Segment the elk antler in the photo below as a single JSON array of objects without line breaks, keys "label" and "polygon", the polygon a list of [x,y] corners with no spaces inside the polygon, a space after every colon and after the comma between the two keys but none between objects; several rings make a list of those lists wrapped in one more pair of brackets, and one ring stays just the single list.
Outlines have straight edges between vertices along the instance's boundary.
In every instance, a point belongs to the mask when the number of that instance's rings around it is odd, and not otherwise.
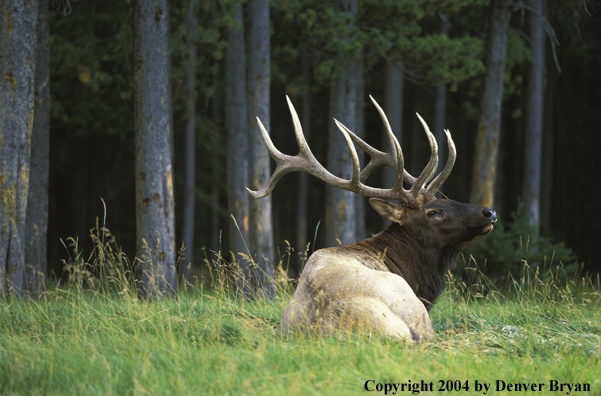
[{"label": "elk antler", "polygon": [[[424,120],[418,115],[429,140],[431,151],[430,161],[416,179],[404,170],[404,163],[403,154],[399,143],[392,132],[388,121],[383,111],[374,99],[370,96],[372,101],[378,110],[385,125],[391,148],[391,153],[384,153],[377,150],[366,143],[337,120],[334,121],[346,139],[351,155],[353,167],[352,179],[348,180],[337,177],[325,169],[316,159],[310,150],[304,137],[298,116],[294,107],[287,95],[287,102],[292,116],[296,138],[299,148],[299,155],[291,156],[282,153],[275,148],[262,122],[257,118],[258,124],[266,146],[277,166],[267,185],[259,191],[253,191],[247,188],[248,192],[255,198],[261,198],[270,194],[281,177],[290,172],[303,171],[314,176],[328,184],[334,187],[354,192],[367,197],[402,201],[406,205],[411,205],[423,191],[435,194],[450,173],[455,161],[456,155],[455,147],[449,131],[445,130],[449,147],[449,157],[443,171],[432,181],[438,165],[438,147],[435,139]],[[391,189],[375,188],[362,184],[373,171],[382,166],[389,166],[396,171],[395,185]],[[353,141],[371,157],[370,163],[361,171],[358,157]],[[409,191],[403,188],[403,179],[407,180],[412,186]]]}]

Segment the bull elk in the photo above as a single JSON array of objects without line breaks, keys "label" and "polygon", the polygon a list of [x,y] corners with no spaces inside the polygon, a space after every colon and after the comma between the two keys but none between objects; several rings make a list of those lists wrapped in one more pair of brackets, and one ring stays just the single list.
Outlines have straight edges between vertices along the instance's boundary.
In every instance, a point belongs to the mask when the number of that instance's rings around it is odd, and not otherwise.
[{"label": "bull elk", "polygon": [[[305,140],[298,116],[289,98],[287,99],[300,152],[295,156],[285,155],[276,149],[261,121],[257,119],[266,146],[277,166],[267,185],[260,192],[247,189],[254,198],[261,198],[270,194],[282,176],[293,171],[304,171],[334,187],[354,192],[370,198],[369,202],[379,215],[392,222],[385,230],[367,240],[348,245],[319,250],[312,254],[304,268],[297,288],[282,317],[281,330],[298,330],[308,332],[334,332],[341,329],[359,329],[403,339],[418,341],[423,338],[431,338],[434,334],[428,311],[445,287],[444,278],[462,248],[475,237],[486,234],[492,230],[498,216],[491,209],[434,197],[436,192],[448,177],[456,159],[456,150],[449,131],[445,130],[449,151],[448,159],[442,171],[434,178],[438,165],[438,149],[436,141],[424,120],[418,115],[428,138],[431,150],[430,161],[416,179],[405,170],[402,150],[381,107],[371,98],[384,123],[391,149],[388,153],[380,152],[366,143],[338,121],[334,120],[347,142],[351,154],[353,170],[351,180],[342,179],[327,171],[315,158]],[[396,171],[395,185],[389,189],[366,186],[364,182],[373,170],[387,165]],[[362,171],[353,141],[370,156],[372,160]],[[411,186],[407,191],[403,185],[404,180]],[[400,204],[392,203],[385,200],[397,200]]]}]

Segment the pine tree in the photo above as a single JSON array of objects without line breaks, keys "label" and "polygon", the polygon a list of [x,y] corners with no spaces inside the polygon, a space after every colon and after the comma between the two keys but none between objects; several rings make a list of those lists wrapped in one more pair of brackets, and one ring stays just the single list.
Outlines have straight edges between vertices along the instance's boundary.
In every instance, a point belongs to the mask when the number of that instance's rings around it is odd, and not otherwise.
[{"label": "pine tree", "polygon": [[172,140],[169,71],[168,6],[166,0],[136,0],[134,14],[135,33],[134,40],[134,87],[136,150],[136,206],[137,228],[137,256],[140,262],[137,274],[139,291],[145,298],[155,298],[163,295],[176,296],[176,261],[172,164]]},{"label": "pine tree", "polygon": [[36,28],[38,13],[38,2],[33,0],[26,2],[15,2],[11,0],[0,0],[0,59],[0,127],[0,297],[11,293],[16,296],[21,296],[24,290],[25,274],[26,220],[30,167],[30,156],[31,138],[34,121],[34,112]]}]

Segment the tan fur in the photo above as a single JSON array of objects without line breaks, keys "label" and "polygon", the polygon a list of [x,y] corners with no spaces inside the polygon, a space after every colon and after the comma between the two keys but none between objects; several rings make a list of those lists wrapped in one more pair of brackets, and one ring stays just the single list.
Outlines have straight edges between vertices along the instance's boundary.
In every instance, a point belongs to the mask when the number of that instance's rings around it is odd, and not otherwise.
[{"label": "tan fur", "polygon": [[291,301],[283,314],[281,325],[282,330],[300,330],[305,332],[330,333],[340,330],[362,330],[411,341],[434,337],[434,331],[427,310],[403,278],[388,271],[378,258],[366,252],[358,257],[340,256],[336,248],[319,250],[313,254],[304,268],[303,275]]}]

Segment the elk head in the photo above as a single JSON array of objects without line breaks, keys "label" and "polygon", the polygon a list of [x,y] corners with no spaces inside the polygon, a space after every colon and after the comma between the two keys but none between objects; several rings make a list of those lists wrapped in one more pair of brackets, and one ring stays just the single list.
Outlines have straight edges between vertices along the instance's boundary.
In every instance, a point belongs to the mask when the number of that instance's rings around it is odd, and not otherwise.
[{"label": "elk head", "polygon": [[410,206],[396,204],[375,198],[370,198],[370,203],[379,214],[384,218],[403,227],[408,234],[424,248],[432,248],[439,251],[449,248],[453,253],[449,260],[454,261],[454,254],[459,252],[467,243],[477,236],[489,233],[497,219],[496,213],[488,208],[459,202],[448,199],[437,199],[429,193],[424,193]]}]

